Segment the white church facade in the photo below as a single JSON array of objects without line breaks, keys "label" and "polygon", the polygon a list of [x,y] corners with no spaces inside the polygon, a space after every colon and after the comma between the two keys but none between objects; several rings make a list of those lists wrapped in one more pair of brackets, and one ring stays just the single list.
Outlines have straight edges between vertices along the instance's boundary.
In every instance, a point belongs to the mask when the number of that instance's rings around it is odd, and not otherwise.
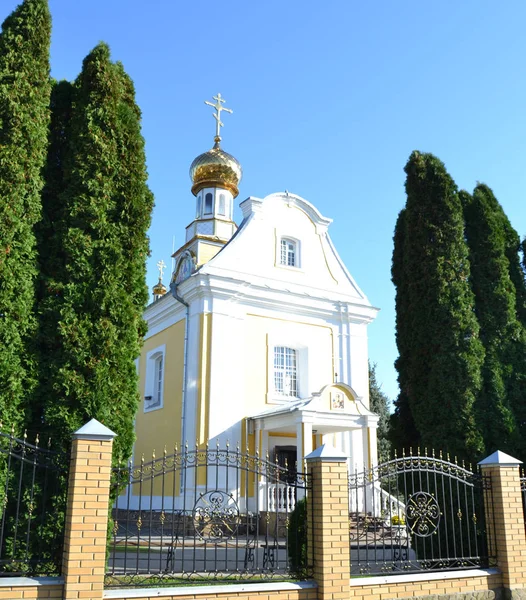
[{"label": "white church facade", "polygon": [[139,363],[141,404],[136,419],[135,458],[168,448],[212,444],[238,446],[252,453],[304,471],[304,457],[327,441],[344,452],[359,470],[377,463],[376,436],[378,417],[369,410],[367,328],[377,313],[342,262],[327,232],[331,222],[308,201],[289,192],[271,194],[262,199],[250,197],[240,203],[243,219],[238,228],[233,220],[233,207],[242,173],[238,160],[220,148],[219,129],[223,98],[215,97],[217,128],[214,148],[194,159],[190,171],[196,210],[194,221],[187,227],[185,244],[174,254],[175,266],[168,291],[160,282],[154,289],[155,299],[144,314],[148,329]]}]

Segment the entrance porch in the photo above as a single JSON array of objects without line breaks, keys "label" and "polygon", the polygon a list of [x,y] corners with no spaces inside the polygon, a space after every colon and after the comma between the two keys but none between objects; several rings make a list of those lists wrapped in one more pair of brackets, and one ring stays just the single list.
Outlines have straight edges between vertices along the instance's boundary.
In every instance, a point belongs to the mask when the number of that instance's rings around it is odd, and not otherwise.
[{"label": "entrance porch", "polygon": [[248,432],[254,436],[256,452],[263,458],[275,462],[281,467],[286,469],[289,475],[281,476],[282,481],[260,491],[260,505],[266,505],[276,512],[290,512],[294,507],[296,501],[293,486],[287,484],[287,476],[294,482],[297,473],[305,473],[304,457],[318,447],[327,443],[341,450],[348,458],[348,467],[350,472],[360,471],[366,468],[370,468],[377,464],[377,438],[376,433],[379,417],[370,411],[350,387],[344,384],[330,384],[308,398],[282,402],[248,419]]}]

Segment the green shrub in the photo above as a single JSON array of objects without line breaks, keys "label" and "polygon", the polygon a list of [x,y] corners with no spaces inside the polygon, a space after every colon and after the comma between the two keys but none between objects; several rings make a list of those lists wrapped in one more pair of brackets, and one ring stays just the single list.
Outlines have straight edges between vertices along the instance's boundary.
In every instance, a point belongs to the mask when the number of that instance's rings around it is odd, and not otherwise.
[{"label": "green shrub", "polygon": [[287,531],[288,543],[289,565],[291,574],[296,577],[302,577],[306,575],[307,569],[307,502],[305,497],[297,502],[295,507],[290,516]]}]

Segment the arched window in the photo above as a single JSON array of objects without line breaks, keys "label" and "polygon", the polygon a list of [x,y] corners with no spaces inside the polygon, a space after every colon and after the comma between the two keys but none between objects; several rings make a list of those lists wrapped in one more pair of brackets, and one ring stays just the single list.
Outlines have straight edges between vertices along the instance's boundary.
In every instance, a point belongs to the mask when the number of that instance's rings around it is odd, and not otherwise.
[{"label": "arched window", "polygon": [[148,353],[147,357],[146,374],[144,405],[144,411],[147,412],[151,410],[158,409],[163,407],[164,368],[165,347],[162,346]]},{"label": "arched window", "polygon": [[205,195],[205,199],[204,214],[211,214],[212,212],[213,201],[213,197],[212,193],[208,193]]},{"label": "arched window", "polygon": [[196,216],[198,219],[201,215],[202,203],[202,198],[200,193],[197,198],[197,209]]},{"label": "arched window", "polygon": [[226,213],[226,199],[225,194],[221,193],[219,196],[218,214],[221,215],[225,215]]},{"label": "arched window", "polygon": [[294,267],[298,266],[297,245],[295,241],[290,239],[282,238],[280,248],[280,264],[287,266]]},{"label": "arched window", "polygon": [[294,397],[298,396],[297,354],[295,349],[282,346],[274,346],[274,389],[277,394],[283,396]]}]

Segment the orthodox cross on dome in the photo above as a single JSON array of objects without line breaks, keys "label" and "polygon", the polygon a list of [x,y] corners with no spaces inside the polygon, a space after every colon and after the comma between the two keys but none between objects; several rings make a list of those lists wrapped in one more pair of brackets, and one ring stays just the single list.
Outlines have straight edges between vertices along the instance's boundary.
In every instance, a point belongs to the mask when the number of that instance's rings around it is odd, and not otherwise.
[{"label": "orthodox cross on dome", "polygon": [[156,265],[159,271],[159,281],[162,282],[164,271],[166,267],[166,265],[162,259],[156,263],[158,264]]},{"label": "orthodox cross on dome", "polygon": [[217,95],[212,98],[217,102],[215,104],[209,101],[205,101],[205,104],[215,108],[217,112],[214,113],[213,116],[216,120],[216,129],[215,142],[217,143],[221,141],[220,132],[220,128],[224,125],[221,119],[221,112],[224,111],[231,114],[234,112],[230,109],[221,105],[225,103],[225,101],[223,98],[219,92]]}]

